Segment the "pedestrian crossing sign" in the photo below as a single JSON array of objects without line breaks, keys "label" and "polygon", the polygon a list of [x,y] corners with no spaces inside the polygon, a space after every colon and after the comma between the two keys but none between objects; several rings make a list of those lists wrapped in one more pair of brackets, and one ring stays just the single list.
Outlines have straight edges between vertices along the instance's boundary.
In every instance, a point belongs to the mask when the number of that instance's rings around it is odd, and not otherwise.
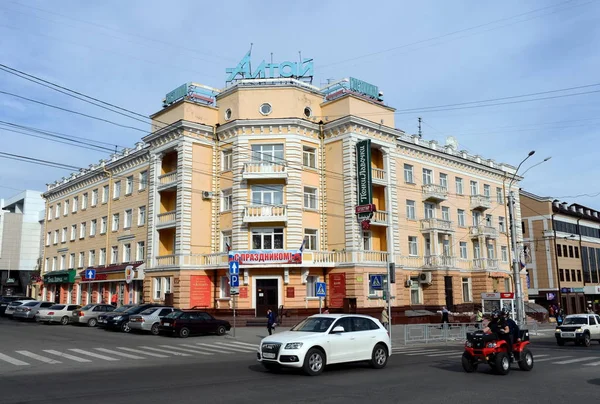
[{"label": "pedestrian crossing sign", "polygon": [[382,290],[383,288],[383,276],[381,275],[371,275],[370,278],[370,284],[372,289],[377,290]]},{"label": "pedestrian crossing sign", "polygon": [[326,295],[326,284],[323,282],[317,282],[315,285],[315,295],[318,297],[325,297]]}]

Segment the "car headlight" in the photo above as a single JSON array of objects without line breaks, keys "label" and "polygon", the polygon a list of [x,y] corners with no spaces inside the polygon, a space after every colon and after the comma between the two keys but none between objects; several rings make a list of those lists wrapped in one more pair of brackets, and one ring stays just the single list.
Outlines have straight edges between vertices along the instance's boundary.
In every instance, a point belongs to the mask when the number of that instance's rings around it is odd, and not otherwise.
[{"label": "car headlight", "polygon": [[115,320],[121,320],[122,318],[122,316],[116,316],[112,318]]},{"label": "car headlight", "polygon": [[579,333],[583,332],[583,329],[581,328],[579,328],[575,330],[578,334]]},{"label": "car headlight", "polygon": [[473,346],[473,345],[470,341],[466,341],[465,343],[465,347],[468,347],[469,348]]},{"label": "car headlight", "polygon": [[285,349],[298,349],[302,347],[303,345],[303,343],[295,342],[291,343],[287,343],[285,346]]},{"label": "car headlight", "polygon": [[555,332],[558,333],[562,332],[561,331],[560,328],[556,328]]},{"label": "car headlight", "polygon": [[495,348],[497,345],[497,343],[495,342],[489,342],[487,345],[488,348]]}]

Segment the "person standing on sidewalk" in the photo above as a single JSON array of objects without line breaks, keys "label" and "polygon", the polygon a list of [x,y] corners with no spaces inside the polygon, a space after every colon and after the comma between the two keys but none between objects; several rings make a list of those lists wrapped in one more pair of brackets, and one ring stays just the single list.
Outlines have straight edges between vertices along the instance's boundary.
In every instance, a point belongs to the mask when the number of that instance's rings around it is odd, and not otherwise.
[{"label": "person standing on sidewalk", "polygon": [[272,336],[272,330],[274,329],[275,319],[274,313],[273,313],[271,309],[268,309],[267,312],[267,328],[270,336],[271,334]]},{"label": "person standing on sidewalk", "polygon": [[449,323],[449,313],[450,313],[446,307],[444,306],[442,309],[442,323],[444,326]]},{"label": "person standing on sidewalk", "polygon": [[111,298],[111,302],[112,306],[117,307],[118,297],[116,293],[114,293]]},{"label": "person standing on sidewalk", "polygon": [[482,329],[483,315],[481,308],[478,308],[476,312],[476,324],[478,329]]}]

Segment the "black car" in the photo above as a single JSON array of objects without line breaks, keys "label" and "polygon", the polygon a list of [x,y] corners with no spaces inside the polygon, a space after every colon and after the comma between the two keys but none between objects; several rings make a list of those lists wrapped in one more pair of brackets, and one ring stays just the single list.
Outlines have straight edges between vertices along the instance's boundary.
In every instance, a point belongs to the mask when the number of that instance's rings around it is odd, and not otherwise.
[{"label": "black car", "polygon": [[36,300],[34,299],[29,297],[21,296],[1,296],[0,299],[0,315],[4,316],[7,307],[9,303],[14,301],[21,300]]},{"label": "black car", "polygon": [[214,333],[218,335],[223,335],[232,328],[228,321],[217,319],[212,316],[207,312],[195,310],[186,310],[171,313],[163,318],[159,329],[162,334],[177,335],[182,338],[186,338],[191,334],[205,334]]},{"label": "black car", "polygon": [[119,329],[124,332],[128,333],[131,330],[128,324],[130,315],[138,314],[147,309],[153,307],[162,307],[165,305],[157,304],[141,304],[139,305],[124,305],[119,307],[112,312],[101,315],[98,318],[98,326],[103,327],[106,329]]}]

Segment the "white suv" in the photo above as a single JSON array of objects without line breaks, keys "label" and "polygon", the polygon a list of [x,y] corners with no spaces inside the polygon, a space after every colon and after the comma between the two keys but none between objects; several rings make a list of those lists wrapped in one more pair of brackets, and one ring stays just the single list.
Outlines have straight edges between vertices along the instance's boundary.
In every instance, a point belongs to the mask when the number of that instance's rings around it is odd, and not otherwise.
[{"label": "white suv", "polygon": [[386,330],[378,320],[370,316],[351,314],[325,314],[308,317],[288,331],[279,333],[263,338],[257,352],[258,361],[268,370],[277,370],[282,367],[301,368],[309,375],[314,376],[319,375],[324,369],[326,365],[340,363],[368,361],[373,368],[379,369],[385,367],[392,351],[390,338]]},{"label": "white suv", "polygon": [[557,327],[555,333],[558,346],[564,346],[565,342],[570,341],[575,342],[576,345],[583,345],[589,348],[591,341],[595,340],[600,342],[600,316],[595,314],[576,314],[566,316],[562,325]]}]

